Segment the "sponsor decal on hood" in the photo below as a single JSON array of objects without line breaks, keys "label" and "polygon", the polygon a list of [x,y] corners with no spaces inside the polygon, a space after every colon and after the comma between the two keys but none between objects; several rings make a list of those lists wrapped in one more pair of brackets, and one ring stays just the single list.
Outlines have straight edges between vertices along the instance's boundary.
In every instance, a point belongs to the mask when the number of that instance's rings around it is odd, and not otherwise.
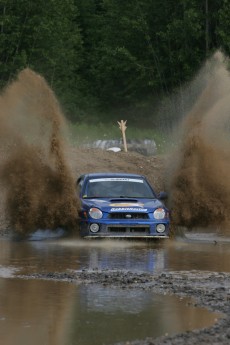
[{"label": "sponsor decal on hood", "polygon": [[147,209],[145,208],[124,207],[114,207],[113,209],[112,207],[110,211],[112,212],[115,211],[117,212],[118,211],[128,211],[143,212],[147,212]]}]

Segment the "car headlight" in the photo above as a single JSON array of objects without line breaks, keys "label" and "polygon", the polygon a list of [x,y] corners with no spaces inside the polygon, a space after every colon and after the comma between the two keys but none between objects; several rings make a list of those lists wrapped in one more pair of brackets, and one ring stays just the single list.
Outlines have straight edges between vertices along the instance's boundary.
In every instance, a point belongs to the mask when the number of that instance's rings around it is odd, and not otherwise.
[{"label": "car headlight", "polygon": [[166,215],[166,213],[164,209],[163,208],[159,208],[155,210],[153,214],[154,218],[160,220],[160,219],[164,219]]},{"label": "car headlight", "polygon": [[96,219],[101,219],[103,215],[102,211],[100,209],[96,208],[92,208],[89,210],[89,214],[91,218]]}]

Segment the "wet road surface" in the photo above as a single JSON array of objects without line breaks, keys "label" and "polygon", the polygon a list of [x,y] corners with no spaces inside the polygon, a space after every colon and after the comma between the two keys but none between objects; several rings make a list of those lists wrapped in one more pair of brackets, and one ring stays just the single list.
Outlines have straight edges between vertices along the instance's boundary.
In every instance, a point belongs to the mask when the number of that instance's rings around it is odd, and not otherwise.
[{"label": "wet road surface", "polygon": [[156,243],[150,242],[100,241],[85,241],[74,238],[49,239],[36,241],[13,241],[9,239],[0,240],[0,340],[6,345],[46,344],[65,345],[76,344],[80,345],[99,344],[110,344],[120,341],[144,338],[148,336],[156,337],[167,334],[172,334],[212,325],[220,316],[203,308],[195,308],[189,299],[165,295],[158,295],[148,291],[131,291],[97,285],[84,285],[78,286],[65,282],[44,281],[31,279],[27,280],[18,279],[16,275],[23,275],[41,272],[68,272],[82,270],[128,270],[134,272],[155,272],[187,270],[222,271],[229,272],[230,248],[230,242],[224,238],[218,238],[212,234],[200,234],[181,239]]}]

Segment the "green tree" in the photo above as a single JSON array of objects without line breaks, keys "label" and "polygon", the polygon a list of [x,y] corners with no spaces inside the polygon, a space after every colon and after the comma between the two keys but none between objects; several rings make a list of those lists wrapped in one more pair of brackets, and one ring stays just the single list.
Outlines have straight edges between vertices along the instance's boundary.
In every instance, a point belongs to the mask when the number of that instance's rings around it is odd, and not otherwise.
[{"label": "green tree", "polygon": [[218,12],[218,16],[216,16],[217,25],[216,26],[216,38],[218,43],[217,43],[225,53],[229,56],[230,54],[230,24],[229,17],[230,5],[230,1],[228,0],[223,0],[222,3],[223,3]]},{"label": "green tree", "polygon": [[229,55],[230,51],[229,26],[228,14],[230,9],[230,0],[78,0],[14,0],[16,1],[0,0],[0,86],[4,86],[19,71],[27,66],[42,74],[54,89],[71,119],[75,121],[83,119],[86,113],[107,113],[113,109],[125,109],[135,105],[152,103],[162,95],[167,94],[191,79],[209,54],[219,46]]},{"label": "green tree", "polygon": [[84,75],[85,84],[89,93],[96,99],[103,109],[129,105],[148,96],[154,96],[169,92],[178,85],[192,78],[194,74],[206,57],[205,44],[205,3],[197,0],[124,0],[77,0],[80,16],[80,23],[84,44],[84,70],[87,71]]},{"label": "green tree", "polygon": [[2,85],[10,79],[20,70],[28,66],[44,76],[57,93],[63,102],[74,105],[71,110],[72,112],[79,102],[80,95],[78,87],[80,83],[78,70],[81,68],[82,60],[82,41],[80,31],[78,25],[78,12],[73,0],[37,0],[36,2],[28,0],[8,1],[0,0],[0,73]]},{"label": "green tree", "polygon": [[81,1],[80,12],[85,19],[82,24],[83,30],[85,53],[85,61],[87,73],[85,75],[90,91],[95,98],[98,98],[103,105],[112,105],[120,103],[125,103],[145,92],[149,87],[149,76],[151,67],[146,63],[150,54],[148,38],[146,36],[146,27],[145,16],[141,9],[141,5],[142,1],[116,1],[112,0],[96,1],[89,0],[85,2]]}]

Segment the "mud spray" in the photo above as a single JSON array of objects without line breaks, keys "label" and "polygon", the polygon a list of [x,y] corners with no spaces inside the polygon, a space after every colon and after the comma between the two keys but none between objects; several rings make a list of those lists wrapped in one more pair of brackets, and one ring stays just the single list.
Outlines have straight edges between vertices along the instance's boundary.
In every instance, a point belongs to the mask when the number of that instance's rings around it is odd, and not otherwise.
[{"label": "mud spray", "polygon": [[223,55],[218,52],[214,56],[206,65],[199,75],[206,74],[207,84],[198,100],[193,108],[184,119],[182,126],[182,133],[177,151],[172,154],[171,169],[173,165],[173,173],[171,170],[170,191],[171,195],[172,217],[174,224],[184,226],[189,228],[200,227],[215,227],[223,230],[226,229],[230,230],[230,151],[230,78],[229,73],[226,68]]},{"label": "mud spray", "polygon": [[42,77],[29,69],[25,69],[19,74],[17,79],[2,93],[0,100],[0,153],[1,165],[0,169],[1,185],[4,189],[5,193],[6,214],[11,228],[22,234],[26,234],[38,229],[56,229],[57,227],[74,228],[77,212],[77,202],[73,177],[65,159],[65,149],[63,137],[65,122],[54,94]]}]

